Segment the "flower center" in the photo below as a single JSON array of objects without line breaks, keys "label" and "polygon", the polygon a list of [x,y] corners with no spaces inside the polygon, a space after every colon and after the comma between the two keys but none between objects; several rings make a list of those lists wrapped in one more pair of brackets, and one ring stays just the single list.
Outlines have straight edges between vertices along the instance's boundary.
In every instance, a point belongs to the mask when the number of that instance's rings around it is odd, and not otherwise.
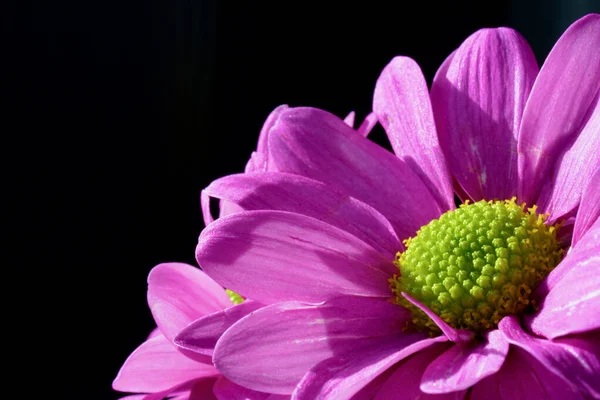
[{"label": "flower center", "polygon": [[559,246],[556,237],[558,225],[546,226],[544,222],[547,216],[536,214],[537,205],[524,211],[524,205],[518,206],[513,199],[503,201],[481,201],[471,204],[463,204],[458,209],[447,212],[418,231],[416,236],[405,241],[406,251],[397,254],[395,262],[401,272],[390,280],[390,287],[395,294],[397,303],[412,310],[414,323],[419,327],[440,331],[426,314],[406,300],[400,293],[405,292],[421,302],[454,328],[472,330],[478,332],[495,328],[502,317],[520,312],[531,303],[530,294],[540,282],[561,260],[563,251]]},{"label": "flower center", "polygon": [[227,289],[225,289],[228,296],[231,302],[235,305],[240,304],[244,302],[244,298],[242,296],[235,292],[231,290]]}]

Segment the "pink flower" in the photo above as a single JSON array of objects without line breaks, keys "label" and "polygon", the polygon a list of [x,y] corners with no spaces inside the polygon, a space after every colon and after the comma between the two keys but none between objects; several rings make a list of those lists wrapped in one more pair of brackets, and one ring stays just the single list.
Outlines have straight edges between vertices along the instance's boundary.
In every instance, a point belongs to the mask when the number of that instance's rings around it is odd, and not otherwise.
[{"label": "pink flower", "polygon": [[[260,168],[217,180],[204,190],[202,203],[206,214],[209,196],[236,204],[237,211],[212,223],[201,233],[196,255],[203,270],[221,285],[266,305],[227,327],[216,343],[212,359],[220,372],[231,381],[253,390],[290,395],[295,399],[367,398],[390,399],[425,397],[482,399],[547,398],[565,399],[600,398],[600,206],[600,15],[589,15],[574,23],[557,42],[540,72],[527,42],[510,28],[486,29],[473,34],[443,63],[429,92],[419,67],[409,58],[397,57],[384,69],[375,89],[373,110],[389,136],[395,156],[366,139],[336,117],[321,110],[306,108],[278,108],[268,121],[251,164]],[[199,322],[177,341],[192,352],[199,345],[193,336],[206,328]],[[500,200],[454,209],[454,191],[465,201]],[[533,207],[527,213],[511,201],[512,197]],[[427,276],[418,272],[444,265]]]},{"label": "pink flower", "polygon": [[[211,362],[211,355],[217,339],[224,330],[238,319],[261,306],[250,300],[234,306],[223,288],[197,268],[182,263],[167,263],[156,266],[150,273],[148,279],[148,301],[150,309],[158,327],[127,359],[113,383],[113,388],[122,392],[147,393],[125,397],[125,399],[158,400],[168,397],[175,399],[219,399],[250,398],[258,400],[282,400],[290,397],[261,393],[241,387],[220,375]],[[198,343],[193,352],[178,347],[174,342],[175,336],[190,324],[197,323],[202,320],[205,336],[196,337]],[[216,325],[209,322],[219,321]]]}]

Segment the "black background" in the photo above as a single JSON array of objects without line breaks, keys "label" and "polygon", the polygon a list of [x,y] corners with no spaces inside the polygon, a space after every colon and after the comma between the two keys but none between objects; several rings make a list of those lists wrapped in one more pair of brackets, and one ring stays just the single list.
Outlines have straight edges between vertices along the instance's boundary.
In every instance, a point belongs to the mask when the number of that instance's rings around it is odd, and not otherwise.
[{"label": "black background", "polygon": [[[194,247],[203,225],[199,205],[199,191],[217,177],[242,171],[255,145],[261,125],[271,110],[280,104],[318,106],[342,117],[355,109],[358,124],[370,110],[373,89],[380,71],[394,55],[409,55],[419,63],[429,83],[443,59],[470,34],[482,27],[510,26],[521,32],[532,45],[540,64],[561,32],[578,17],[600,9],[596,0],[515,2],[416,1],[342,3],[338,9],[304,2],[223,2],[199,1],[162,3],[150,2],[78,2],[32,6],[26,13],[4,13],[4,24],[16,34],[9,45],[17,62],[7,77],[9,103],[26,112],[17,117],[10,136],[19,152],[10,174],[17,185],[14,198],[21,208],[13,234],[24,246],[18,256],[36,264],[28,273],[54,278],[36,312],[52,317],[45,329],[53,332],[51,367],[63,378],[47,390],[60,398],[117,399],[110,385],[125,357],[143,341],[154,325],[146,304],[146,275],[155,264],[168,261],[194,262]],[[371,136],[379,143],[386,142],[379,126]]]}]

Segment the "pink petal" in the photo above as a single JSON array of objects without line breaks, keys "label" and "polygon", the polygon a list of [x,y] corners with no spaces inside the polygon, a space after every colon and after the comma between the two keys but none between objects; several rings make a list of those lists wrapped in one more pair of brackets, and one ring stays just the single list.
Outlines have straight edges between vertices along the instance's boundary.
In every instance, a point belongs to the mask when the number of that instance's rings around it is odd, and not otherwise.
[{"label": "pink petal", "polygon": [[267,400],[271,395],[267,393],[255,391],[236,384],[225,377],[221,376],[214,385],[213,392],[218,400]]},{"label": "pink petal", "polygon": [[[290,108],[286,105],[280,105],[271,112],[264,123],[260,133],[258,142],[257,147],[257,152],[268,159],[269,152],[268,149],[268,137],[272,128],[274,127],[280,117],[282,113],[283,113]],[[267,162],[266,168],[262,171],[272,170],[269,162]]]},{"label": "pink petal", "polygon": [[314,366],[303,378],[294,391],[292,398],[296,400],[304,400],[342,398],[349,398],[358,392],[396,363],[401,360],[434,344],[448,340],[443,336],[426,339],[427,335],[423,333],[414,333],[400,336],[382,345],[377,345],[373,347],[367,347],[325,360]]},{"label": "pink petal", "polygon": [[409,400],[415,399],[424,400],[459,400],[465,397],[466,391],[459,391],[451,393],[433,395],[422,392],[419,387],[421,380],[422,374],[429,364],[436,357],[445,349],[441,346],[435,346],[416,354],[402,363],[382,387],[375,397],[375,400],[400,400],[404,399]]},{"label": "pink petal", "polygon": [[383,297],[391,297],[388,280],[397,270],[390,259],[386,258],[364,242],[344,231],[320,221],[302,215],[279,211],[250,211],[232,215],[218,220],[206,228],[201,234],[196,253],[197,261],[209,275],[222,285],[246,297],[268,304],[273,302],[290,300],[319,301],[339,295],[352,295]]},{"label": "pink petal", "polygon": [[114,381],[112,386],[116,390],[130,392],[158,392],[171,389],[176,386],[197,378],[219,374],[213,366],[196,362],[181,354],[171,342],[163,334],[147,340],[134,351],[125,362]]},{"label": "pink petal", "polygon": [[[549,180],[552,169],[577,138],[600,87],[600,15],[592,14],[582,18],[570,26],[557,42],[545,61],[532,90],[525,109],[519,135],[518,151],[519,159],[519,200],[532,204],[536,203],[543,184]],[[578,203],[581,191],[573,196]]]},{"label": "pink petal", "polygon": [[215,384],[219,379],[212,378],[210,379],[206,379],[200,380],[194,384],[190,391],[189,398],[185,398],[185,400],[217,400],[217,397],[213,394]]},{"label": "pink petal", "polygon": [[499,372],[484,379],[472,388],[470,400],[511,400],[525,398],[529,400],[578,400],[583,399],[582,395],[573,387],[549,371],[530,355],[519,348],[512,348]]},{"label": "pink petal", "polygon": [[583,391],[588,393],[593,397],[600,397],[600,380],[598,376],[600,369],[600,360],[598,356],[600,352],[600,341],[596,333],[594,340],[566,339],[554,341],[539,339],[524,332],[515,316],[509,316],[502,319],[499,324],[499,329],[510,343],[525,350],[551,372]]},{"label": "pink petal", "polygon": [[414,305],[422,310],[440,329],[445,336],[451,341],[458,343],[467,343],[473,339],[473,333],[469,331],[465,330],[457,330],[452,327],[443,320],[432,311],[426,306],[417,300],[413,298],[409,295],[403,292],[402,295],[404,297],[410,302]]},{"label": "pink petal", "polygon": [[578,207],[584,190],[591,184],[591,179],[594,171],[600,167],[600,91],[589,111],[590,115],[585,117],[583,127],[571,147],[564,151],[556,162],[552,176],[543,186],[538,203],[540,213],[550,213],[547,223],[553,223],[559,219],[567,216]]},{"label": "pink petal", "polygon": [[527,42],[514,30],[507,28],[483,29],[470,36],[446,61],[435,76],[431,91],[431,99],[441,145],[454,177],[469,197],[475,201],[510,198],[516,194],[518,175],[516,150],[518,131],[526,101],[538,71],[536,60]]},{"label": "pink petal", "polygon": [[486,333],[484,342],[457,343],[430,363],[424,373],[420,387],[423,392],[433,394],[454,392],[467,389],[486,377],[495,373],[501,368],[509,349],[509,344],[497,329]]},{"label": "pink petal", "polygon": [[598,168],[593,175],[582,197],[581,203],[578,210],[573,234],[572,246],[575,246],[579,240],[591,227],[600,217],[600,168]]},{"label": "pink petal", "polygon": [[174,341],[177,346],[185,350],[204,355],[212,356],[214,348],[219,338],[229,327],[242,318],[262,307],[263,305],[257,302],[251,300],[247,300],[242,303],[200,318],[193,322],[185,328],[175,337]]},{"label": "pink petal", "polygon": [[377,209],[392,223],[399,238],[403,240],[414,235],[420,227],[439,217],[447,209],[442,205],[437,204],[427,187],[408,165],[384,149],[356,133],[335,116],[324,111],[310,108],[295,108],[287,110],[281,114],[279,121],[270,132],[269,139],[270,157],[278,170],[298,174],[318,180],[339,189]]},{"label": "pink petal", "polygon": [[551,339],[569,334],[589,331],[600,328],[600,318],[590,316],[600,316],[600,229],[589,230],[587,235],[592,243],[589,248],[575,248],[548,277],[544,283],[544,290],[547,294],[541,303],[537,313],[526,319],[526,325],[530,330],[538,335]]},{"label": "pink petal", "polygon": [[236,383],[254,390],[282,394],[291,394],[296,385],[307,371],[320,361],[342,354],[348,354],[366,345],[383,344],[402,334],[402,329],[410,318],[410,313],[405,309],[389,302],[376,299],[360,297],[342,297],[319,304],[295,302],[277,303],[258,310],[239,321],[226,331],[217,344],[213,359],[220,372],[229,379]]},{"label": "pink petal", "polygon": [[415,61],[407,57],[395,57],[383,70],[377,82],[374,94],[373,107],[374,111],[387,134],[395,154],[408,164],[418,176],[423,180],[438,203],[448,210],[455,208],[451,177],[439,143],[426,81],[419,67]]},{"label": "pink petal", "polygon": [[312,217],[344,230],[361,239],[388,258],[393,259],[398,251],[404,249],[396,235],[393,228],[387,219],[372,207],[341,192],[335,190],[324,183],[297,175],[282,173],[257,173],[233,175],[219,179],[210,184],[204,191],[210,196],[236,203],[244,210],[275,210],[288,211]]},{"label": "pink petal", "polygon": [[362,136],[367,137],[377,123],[377,118],[375,114],[376,113],[371,112],[371,113],[367,115],[360,126],[357,130],[358,133]]},{"label": "pink petal", "polygon": [[148,292],[147,297],[149,306],[155,320],[162,333],[171,340],[182,329],[190,323],[200,317],[223,309],[232,305],[224,289],[199,269],[190,265],[179,263],[166,263],[154,267],[148,277]]},{"label": "pink petal", "polygon": [[346,123],[350,128],[354,128],[355,118],[355,113],[356,112],[352,111],[344,118],[344,123]]}]

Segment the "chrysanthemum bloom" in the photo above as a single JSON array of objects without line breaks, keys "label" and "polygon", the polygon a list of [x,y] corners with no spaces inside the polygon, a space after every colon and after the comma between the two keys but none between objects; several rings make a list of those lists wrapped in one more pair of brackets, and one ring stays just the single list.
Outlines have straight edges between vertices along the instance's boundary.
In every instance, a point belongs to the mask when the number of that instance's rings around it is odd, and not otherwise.
[{"label": "chrysanthemum bloom", "polygon": [[[600,126],[600,15],[589,15],[574,23],[557,42],[540,71],[528,44],[516,32],[505,28],[481,30],[470,37],[441,65],[430,92],[416,63],[404,57],[395,58],[384,70],[375,88],[374,111],[389,137],[396,156],[366,139],[336,117],[319,109],[277,109],[259,145],[260,172],[224,177],[206,188],[203,200],[205,211],[209,196],[234,203],[243,210],[211,223],[199,238],[197,262],[219,284],[267,305],[232,324],[217,342],[212,359],[221,373],[232,381],[254,390],[291,395],[295,399],[336,398],[411,399],[437,393],[441,398],[497,399],[538,398],[600,398],[600,261],[599,184]],[[192,328],[178,343],[190,349],[197,345]],[[459,209],[454,208],[453,191],[466,202]]]},{"label": "chrysanthemum bloom", "polygon": [[[237,320],[260,307],[256,302],[249,301],[243,302],[239,295],[226,291],[199,269],[186,264],[176,263],[167,263],[156,266],[150,273],[148,279],[148,303],[158,327],[143,344],[138,347],[127,359],[113,383],[113,388],[122,392],[146,393],[124,397],[129,400],[160,400],[164,398],[199,400],[213,399],[226,400],[237,398],[250,398],[260,400],[283,400],[290,397],[257,392],[240,386],[221,376],[211,362],[211,357],[214,346],[221,333]],[[196,321],[202,321],[206,333],[202,338],[196,337],[197,343],[202,343],[195,347],[193,352],[177,347],[173,341],[174,337],[189,325],[193,326]],[[219,320],[218,326],[210,323]]]}]

